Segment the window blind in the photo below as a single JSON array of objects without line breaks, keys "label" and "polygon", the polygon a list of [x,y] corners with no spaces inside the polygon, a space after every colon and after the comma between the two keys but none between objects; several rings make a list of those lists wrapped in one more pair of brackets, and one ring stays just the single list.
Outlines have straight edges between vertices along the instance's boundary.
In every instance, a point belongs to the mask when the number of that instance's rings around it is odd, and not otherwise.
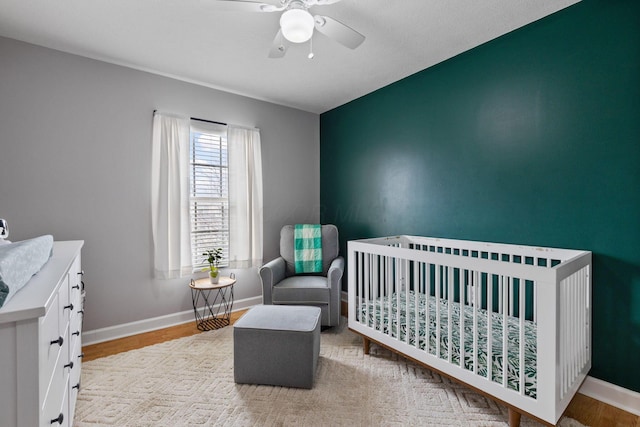
[{"label": "window blind", "polygon": [[220,265],[227,266],[229,257],[229,211],[228,188],[228,154],[227,147],[226,126],[199,122],[192,120],[190,136],[190,206],[192,259],[194,267],[208,266],[206,259],[202,254],[211,249],[222,248],[223,256]]}]

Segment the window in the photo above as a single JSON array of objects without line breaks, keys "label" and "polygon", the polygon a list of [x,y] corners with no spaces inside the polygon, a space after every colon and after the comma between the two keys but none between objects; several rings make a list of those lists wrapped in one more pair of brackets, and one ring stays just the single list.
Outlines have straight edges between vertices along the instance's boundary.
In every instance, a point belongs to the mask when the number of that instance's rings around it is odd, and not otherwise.
[{"label": "window", "polygon": [[207,265],[202,253],[208,249],[223,248],[222,266],[233,268],[248,268],[262,265],[263,226],[261,142],[259,129],[232,125],[224,126],[156,111],[153,116],[151,171],[151,220],[153,240],[154,276],[160,279],[173,279],[191,275],[195,268]]},{"label": "window", "polygon": [[227,266],[229,257],[229,236],[228,159],[226,126],[212,124],[192,120],[190,134],[190,178],[189,195],[191,226],[191,242],[192,264],[196,269],[208,265],[203,253],[210,249],[223,248],[223,258],[220,265]]}]

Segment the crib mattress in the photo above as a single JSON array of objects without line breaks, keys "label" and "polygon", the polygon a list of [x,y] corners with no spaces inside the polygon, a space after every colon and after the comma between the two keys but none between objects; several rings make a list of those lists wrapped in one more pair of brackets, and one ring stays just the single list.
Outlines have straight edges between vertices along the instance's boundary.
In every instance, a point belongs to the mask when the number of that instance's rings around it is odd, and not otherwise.
[{"label": "crib mattress", "polygon": [[[420,293],[417,297],[418,324],[418,343],[417,347],[435,356],[437,352],[438,330],[436,321],[439,307],[440,332],[439,337],[439,358],[449,360],[449,317],[452,323],[451,362],[460,367],[461,342],[460,337],[460,304]],[[416,294],[410,290],[408,296],[409,300],[407,309],[407,294],[403,292],[364,303],[360,306],[359,321],[401,341],[406,341],[405,335],[409,332],[408,343],[415,347],[416,327],[415,311],[416,303]],[[507,350],[506,367],[503,352],[504,318],[502,314],[491,313],[491,380],[502,384],[503,369],[507,371],[507,388],[519,391],[520,339],[520,318],[507,316]],[[537,351],[536,334],[537,330],[535,322],[524,320],[524,327],[524,391],[525,395],[536,398],[536,378],[537,372],[536,355]],[[488,310],[477,309],[477,374],[488,378]],[[463,304],[464,341],[462,347],[464,351],[464,368],[473,372],[474,366],[474,308]],[[400,328],[399,337],[396,325],[399,309]],[[427,305],[429,316],[429,326],[427,334],[426,321]],[[451,305],[451,315],[449,315],[449,305]]]}]

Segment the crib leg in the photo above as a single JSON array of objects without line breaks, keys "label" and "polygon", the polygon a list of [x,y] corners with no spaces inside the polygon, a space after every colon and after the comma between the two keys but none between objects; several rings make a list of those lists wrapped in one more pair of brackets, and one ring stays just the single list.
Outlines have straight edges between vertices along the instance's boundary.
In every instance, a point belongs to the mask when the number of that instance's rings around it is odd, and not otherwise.
[{"label": "crib leg", "polygon": [[364,337],[363,338],[363,352],[366,356],[367,355],[370,353],[370,340]]},{"label": "crib leg", "polygon": [[521,414],[515,410],[511,408],[508,409],[509,419],[509,427],[519,427],[520,425]]}]

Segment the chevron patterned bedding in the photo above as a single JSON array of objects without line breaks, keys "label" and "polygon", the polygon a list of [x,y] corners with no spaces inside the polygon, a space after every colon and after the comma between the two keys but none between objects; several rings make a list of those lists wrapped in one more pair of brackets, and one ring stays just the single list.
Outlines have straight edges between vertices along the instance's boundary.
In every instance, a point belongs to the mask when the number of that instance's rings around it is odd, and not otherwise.
[{"label": "chevron patterned bedding", "polygon": [[[416,307],[418,314],[418,348],[426,351],[428,338],[428,352],[435,357],[437,350],[438,332],[437,321],[437,309],[439,304],[439,358],[447,360],[449,356],[449,347],[451,347],[451,363],[460,367],[461,346],[464,350],[464,368],[473,372],[474,366],[474,311],[472,306],[463,306],[463,329],[464,341],[462,347],[460,337],[461,328],[460,303],[451,302],[451,314],[449,315],[449,301],[418,293],[416,305],[416,294],[409,290],[407,312],[407,294],[403,292],[364,303],[360,306],[359,321],[401,341],[406,341],[407,329],[409,334],[409,344],[415,347],[416,327]],[[520,318],[507,316],[507,348],[506,367],[503,352],[504,318],[502,314],[491,313],[491,380],[502,384],[503,378],[503,370],[507,370],[507,388],[519,391],[520,340]],[[536,399],[536,348],[536,323],[525,319],[524,324],[524,394]],[[488,362],[488,311],[483,309],[477,309],[477,374],[487,378]],[[451,339],[449,339],[449,318],[451,318],[452,328]],[[428,332],[426,327],[427,307],[429,323]],[[400,325],[399,337],[396,324]]]}]

